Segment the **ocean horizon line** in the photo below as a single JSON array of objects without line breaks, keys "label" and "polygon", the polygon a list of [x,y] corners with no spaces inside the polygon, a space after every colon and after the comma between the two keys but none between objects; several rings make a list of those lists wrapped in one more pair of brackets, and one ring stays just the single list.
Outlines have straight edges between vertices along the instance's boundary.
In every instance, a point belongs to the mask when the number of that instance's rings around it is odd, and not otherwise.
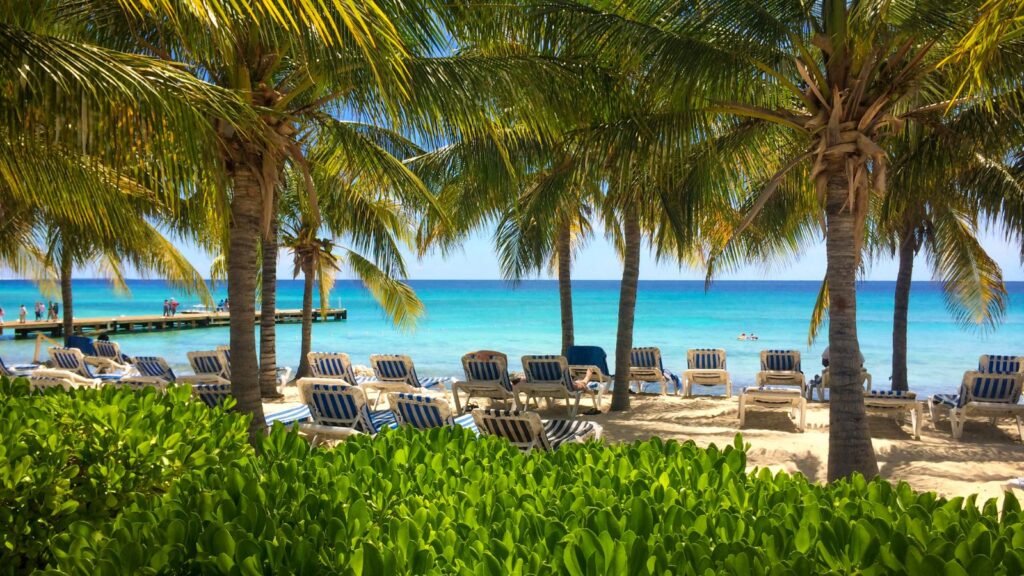
[{"label": "ocean horizon line", "polygon": [[[509,280],[498,278],[473,278],[469,279],[453,278],[410,278],[403,281],[410,283],[433,282],[498,283],[514,287],[518,284],[539,283],[558,283],[556,278],[532,278],[517,280]],[[717,284],[760,283],[787,284],[821,284],[821,279],[716,279],[711,282],[712,287]],[[666,279],[662,278],[650,279],[641,278],[637,281],[644,283],[666,283],[705,284],[705,280],[687,279]],[[618,279],[573,278],[572,283],[620,283]],[[166,279],[154,278],[124,278],[128,282],[151,283],[169,283]],[[109,283],[110,279],[93,277],[73,278],[73,282],[102,282]],[[896,280],[858,280],[856,284],[895,284]],[[37,280],[21,278],[0,278],[0,283],[16,282],[37,283]],[[930,280],[913,280],[912,285],[941,285],[942,281]],[[277,282],[303,282],[302,278],[279,278]],[[353,278],[337,278],[335,282],[347,282],[360,283],[360,280]],[[1024,280],[1004,280],[1004,284],[1009,285],[1024,284]],[[216,285],[227,285],[226,280],[216,280]],[[205,283],[215,283],[211,278],[204,278]]]}]

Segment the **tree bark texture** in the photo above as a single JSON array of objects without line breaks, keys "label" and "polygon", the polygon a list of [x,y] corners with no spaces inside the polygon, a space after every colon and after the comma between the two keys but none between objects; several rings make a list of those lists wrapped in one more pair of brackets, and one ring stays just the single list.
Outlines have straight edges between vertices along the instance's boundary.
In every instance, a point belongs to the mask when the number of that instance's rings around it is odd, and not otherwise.
[{"label": "tree bark texture", "polygon": [[626,207],[624,215],[624,239],[625,245],[624,264],[620,292],[615,358],[615,376],[611,410],[620,411],[629,409],[629,378],[633,340],[633,333],[638,282],[641,236],[638,214],[634,206]]},{"label": "tree bark texture", "polygon": [[315,273],[312,262],[304,262],[302,266],[304,285],[302,305],[302,317],[300,358],[297,378],[310,376],[311,372],[308,360],[308,355],[311,350],[312,327],[313,321],[312,315],[313,309],[313,295],[315,279]]},{"label": "tree bark texture", "polygon": [[907,340],[908,314],[912,274],[917,247],[916,237],[912,228],[904,234],[899,249],[899,266],[895,289],[892,342],[893,348],[891,380],[891,390],[902,391],[908,390],[907,359]]},{"label": "tree bark texture", "polygon": [[574,326],[571,277],[572,249],[571,244],[571,226],[567,223],[558,231],[557,244],[557,270],[560,302],[561,322],[562,355],[566,355],[569,348],[574,345]]},{"label": "tree bark texture", "polygon": [[276,215],[272,220],[268,237],[263,239],[262,261],[261,311],[259,356],[260,381],[260,390],[262,398],[276,398],[281,396],[277,388],[276,343],[276,324],[275,319],[276,305],[278,239],[278,221]]},{"label": "tree bark texture", "polygon": [[[65,344],[67,344],[67,339],[74,335],[73,318],[73,291],[72,286],[73,266],[73,262],[65,247],[61,252],[60,266],[61,270],[60,277],[61,293],[63,314],[62,319],[62,332]],[[51,310],[46,310],[48,316]]]}]

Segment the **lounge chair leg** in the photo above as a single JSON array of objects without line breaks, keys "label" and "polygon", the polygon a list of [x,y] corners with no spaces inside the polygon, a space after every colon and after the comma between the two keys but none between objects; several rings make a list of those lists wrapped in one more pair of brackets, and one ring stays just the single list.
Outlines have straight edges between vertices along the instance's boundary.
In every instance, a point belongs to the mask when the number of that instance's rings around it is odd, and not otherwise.
[{"label": "lounge chair leg", "polygon": [[745,421],[745,396],[741,393],[738,400],[738,411],[740,423],[740,427],[743,428]]},{"label": "lounge chair leg", "polygon": [[911,409],[910,414],[914,437],[916,440],[920,440],[920,419],[918,414],[919,410],[916,406]]},{"label": "lounge chair leg", "polygon": [[732,397],[732,383],[730,378],[726,382],[726,398],[729,399]]},{"label": "lounge chair leg", "polygon": [[1018,435],[1022,443],[1024,443],[1024,419],[1020,415],[1016,416],[1016,420],[1018,431]]},{"label": "lounge chair leg", "polygon": [[799,428],[800,432],[805,432],[806,416],[806,400],[801,397],[799,401],[799,412],[800,410]]},{"label": "lounge chair leg", "polygon": [[960,440],[962,436],[965,422],[961,415],[952,410],[949,416],[951,426],[951,430],[954,440]]}]

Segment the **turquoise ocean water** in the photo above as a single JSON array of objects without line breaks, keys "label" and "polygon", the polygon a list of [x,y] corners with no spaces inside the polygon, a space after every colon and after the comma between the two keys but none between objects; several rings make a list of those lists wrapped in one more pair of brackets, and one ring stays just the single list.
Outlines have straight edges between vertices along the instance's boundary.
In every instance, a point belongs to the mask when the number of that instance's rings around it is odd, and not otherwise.
[{"label": "turquoise ocean water", "polygon": [[[319,323],[314,326],[314,350],[348,352],[356,364],[367,364],[370,353],[404,353],[412,356],[421,375],[459,375],[461,354],[476,349],[497,349],[508,353],[516,370],[520,355],[557,353],[560,347],[557,286],[554,281],[527,281],[514,288],[500,281],[415,281],[411,283],[426,306],[426,314],[411,332],[394,329],[371,298],[356,282],[338,282],[330,303],[348,308],[348,321]],[[721,347],[726,349],[735,384],[753,383],[761,348],[796,348],[804,355],[804,371],[811,375],[820,371],[819,357],[826,339],[807,347],[807,325],[818,288],[817,282],[719,281],[706,293],[702,282],[641,281],[639,294],[634,345],[660,346],[668,369],[678,372],[684,368],[687,347]],[[1024,282],[1009,283],[1010,305],[1004,324],[985,335],[960,329],[947,312],[938,283],[915,283],[910,307],[909,374],[911,387],[920,392],[955,391],[964,371],[974,367],[980,353],[1024,353]],[[161,281],[130,281],[131,296],[115,294],[105,281],[83,280],[75,282],[75,317],[160,314],[163,300],[174,295],[185,309],[199,300],[175,291]],[[873,373],[876,387],[886,387],[891,363],[892,282],[865,282],[858,285],[859,336],[868,369]],[[616,326],[618,283],[613,281],[577,281],[574,286],[577,343],[603,346],[612,360]],[[228,343],[227,327],[114,336],[127,354],[159,354],[187,373],[186,352]],[[22,281],[0,281],[0,305],[5,309],[7,326],[15,323],[19,303],[30,309],[41,297],[35,285]],[[298,362],[300,327],[296,324],[278,325],[278,360],[294,367]],[[35,341],[14,341],[8,331],[0,340],[0,354],[7,363],[31,360]],[[300,281],[281,281],[278,294],[278,309],[300,308],[302,287]],[[740,332],[757,332],[759,341],[736,341]],[[227,295],[224,286],[214,291],[216,301]]]}]

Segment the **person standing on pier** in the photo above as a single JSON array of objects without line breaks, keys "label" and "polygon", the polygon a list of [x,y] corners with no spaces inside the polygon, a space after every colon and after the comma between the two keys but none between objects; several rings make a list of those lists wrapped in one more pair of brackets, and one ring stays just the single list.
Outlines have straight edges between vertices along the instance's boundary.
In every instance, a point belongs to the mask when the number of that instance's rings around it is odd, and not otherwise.
[{"label": "person standing on pier", "polygon": [[59,303],[55,301],[52,304],[52,314],[53,320],[59,320],[60,316],[59,307]]},{"label": "person standing on pier", "polygon": [[19,323],[23,323],[22,324],[26,323],[27,310],[24,304],[22,304],[21,306],[20,304],[19,317]]},{"label": "person standing on pier", "polygon": [[163,317],[168,317],[169,315],[169,302],[166,298],[163,302]]},{"label": "person standing on pier", "polygon": [[35,317],[35,321],[39,321],[42,320],[43,304],[38,301],[35,304],[34,309]]},{"label": "person standing on pier", "polygon": [[5,312],[2,306],[0,306],[0,326],[1,328],[4,324]]},{"label": "person standing on pier", "polygon": [[172,317],[176,315],[176,312],[179,305],[178,301],[172,297],[169,304],[170,316]]}]

